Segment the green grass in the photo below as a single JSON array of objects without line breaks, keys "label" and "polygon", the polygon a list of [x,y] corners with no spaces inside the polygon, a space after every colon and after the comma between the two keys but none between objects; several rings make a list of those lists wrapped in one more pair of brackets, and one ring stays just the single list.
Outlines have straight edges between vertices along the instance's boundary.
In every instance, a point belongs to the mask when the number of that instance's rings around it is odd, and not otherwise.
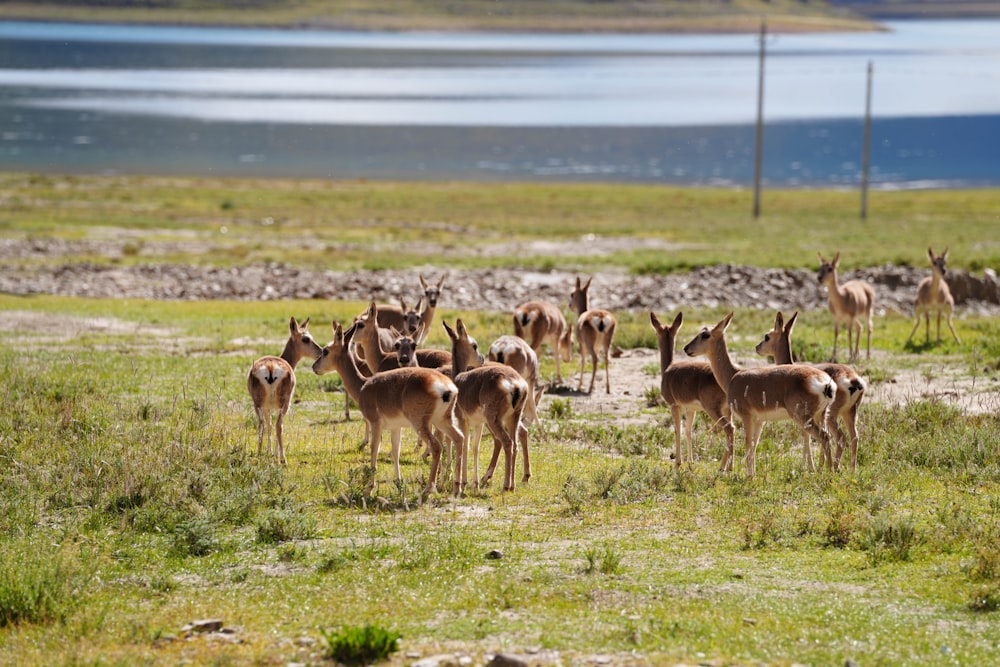
[{"label": "green grass", "polygon": [[[720,437],[700,435],[701,459],[693,469],[676,472],[665,453],[673,446],[670,426],[641,427],[590,417],[556,395],[543,402],[544,426],[533,435],[534,478],[511,495],[493,488],[456,500],[444,494],[421,500],[428,465],[413,453],[412,433],[403,437],[403,484],[381,484],[381,497],[366,497],[360,422],[343,422],[340,397],[304,368],[287,428],[289,467],[256,457],[254,424],[243,378],[252,358],[280,347],[288,312],[321,318],[357,312],[359,304],[302,302],[213,304],[0,297],[0,307],[48,315],[54,327],[28,335],[0,330],[0,355],[5,409],[0,414],[0,618],[0,662],[149,664],[279,663],[311,660],[298,636],[321,642],[329,628],[380,627],[401,635],[399,650],[428,654],[445,641],[476,654],[536,647],[626,656],[634,650],[656,664],[710,660],[722,662],[936,664],[944,651],[961,664],[989,662],[995,650],[1000,574],[995,546],[1000,538],[1000,423],[996,411],[970,417],[940,402],[920,401],[901,407],[868,404],[863,413],[859,472],[803,474],[794,431],[782,425],[766,428],[755,480],[717,474]],[[57,325],[66,318],[110,313],[130,323],[170,328],[172,345],[160,347],[134,326],[114,335],[67,337]],[[242,641],[223,645],[204,638],[176,639],[185,623],[220,616]],[[880,327],[904,365],[913,355],[902,349],[909,322],[898,318]],[[942,369],[966,366],[964,349],[919,354]],[[457,312],[489,337],[507,325],[504,318]],[[747,340],[765,321],[741,310],[733,334]],[[984,338],[997,336],[993,320],[963,320],[962,337],[982,326]],[[806,314],[799,325],[803,340],[827,325],[820,315]],[[713,321],[717,311],[692,311],[691,322]],[[270,343],[238,344],[248,333]],[[383,459],[377,473],[386,480],[390,465]],[[891,356],[885,374],[897,372]]]},{"label": "green grass", "polygon": [[[666,273],[721,263],[816,269],[818,253],[842,252],[842,271],[891,263],[924,267],[927,245],[950,246],[949,266],[977,271],[1000,264],[1000,237],[996,235],[995,190],[871,192],[869,221],[857,219],[857,193],[836,191],[765,191],[761,220],[750,218],[751,194],[743,191],[652,186],[353,182],[115,177],[79,177],[0,174],[0,193],[6,204],[0,212],[0,233],[12,238],[75,240],[111,238],[126,233],[129,241],[120,257],[107,258],[84,254],[24,260],[23,264],[63,261],[134,263],[182,261],[220,267],[278,260],[318,270],[421,266],[439,262],[442,255],[456,268],[521,265],[542,268],[553,265],[583,271],[615,266],[641,273]],[[649,239],[673,244],[674,249],[650,251],[639,248],[596,257],[586,251],[585,234]],[[495,250],[501,242],[543,240],[581,242],[578,257],[527,258],[522,249]],[[490,250],[485,256],[471,256],[464,248]],[[901,246],[898,239],[919,239]]]},{"label": "green grass", "polygon": [[693,3],[680,0],[654,0],[641,3],[607,2],[594,3],[583,0],[552,0],[542,3],[525,0],[509,0],[500,6],[489,0],[465,0],[460,3],[431,0],[296,0],[292,3],[279,0],[163,0],[139,3],[111,0],[51,0],[33,3],[23,1],[0,4],[0,17],[47,19],[58,15],[62,20],[221,25],[262,25],[288,28],[313,27],[367,30],[490,30],[655,32],[672,31],[744,31],[756,29],[762,15],[767,16],[772,30],[870,30],[872,25],[852,13],[829,8],[823,3],[804,3],[793,0],[733,0]]},{"label": "green grass", "polygon": [[[553,649],[571,655],[611,654],[626,663],[634,652],[653,664],[928,664],[990,664],[1000,629],[1000,420],[996,406],[1000,321],[965,313],[955,322],[963,344],[905,345],[913,321],[893,312],[876,318],[875,355],[857,366],[874,386],[903,378],[974,378],[989,405],[969,415],[932,396],[898,404],[864,404],[858,472],[804,474],[796,431],[783,424],[765,428],[755,480],[716,472],[722,436],[698,430],[698,463],[678,472],[668,457],[674,442],[668,412],[636,394],[636,416],[653,417],[652,426],[592,412],[569,394],[547,394],[532,439],[532,481],[505,495],[494,486],[461,498],[420,496],[429,470],[404,432],[401,484],[392,483],[386,455],[379,461],[379,496],[365,494],[369,474],[359,418],[344,422],[341,383],[301,369],[294,408],[286,424],[288,467],[257,457],[255,423],[244,383],[252,359],[281,350],[289,316],[310,317],[316,338],[328,339],[330,320],[347,321],[366,304],[318,300],[270,302],[167,302],[0,295],[0,398],[0,664],[317,664],[335,631],[381,627],[401,636],[392,664],[457,646],[477,658],[501,650]],[[572,261],[666,271],[718,261],[815,268],[815,250],[841,250],[852,266],[923,262],[926,243],[949,245],[955,267],[996,266],[995,191],[873,193],[873,221],[857,222],[853,193],[768,192],[762,222],[750,223],[746,192],[645,187],[355,183],[33,176],[0,174],[0,236],[39,239],[129,238],[130,252],[103,262],[182,261],[224,265],[268,259],[306,266],[441,265],[420,251],[398,253],[381,239],[481,244],[516,239],[573,239],[586,232],[656,238],[678,243],[678,251]],[[818,362],[833,350],[828,312],[802,312],[796,330],[797,356]],[[731,330],[733,349],[746,356],[774,314],[739,308]],[[445,310],[442,319],[462,318],[482,343],[508,330],[506,314]],[[655,345],[646,312],[622,313],[616,343],[627,349]],[[239,641],[184,635],[184,625],[201,618],[221,618]],[[685,309],[686,331],[720,320],[729,308]],[[82,260],[70,258],[1,261],[3,270],[30,270],[33,262]],[[468,266],[520,263],[517,257],[466,260]],[[85,324],[97,316],[123,324],[97,330]],[[435,326],[430,344],[445,346],[445,333]],[[546,354],[541,375],[552,377],[555,362]],[[643,371],[655,387],[655,356]],[[443,470],[438,488],[449,489],[451,470]],[[286,246],[281,236],[317,242]]]}]

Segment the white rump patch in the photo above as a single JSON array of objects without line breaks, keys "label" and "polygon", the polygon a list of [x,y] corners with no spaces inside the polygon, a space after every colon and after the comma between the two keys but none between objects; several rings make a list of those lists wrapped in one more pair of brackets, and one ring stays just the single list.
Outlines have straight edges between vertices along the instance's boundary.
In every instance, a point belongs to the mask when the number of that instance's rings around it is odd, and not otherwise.
[{"label": "white rump patch", "polygon": [[455,384],[451,381],[435,380],[432,386],[432,390],[436,396],[441,397],[448,392],[452,392],[453,394],[457,394],[458,390]]},{"label": "white rump patch", "polygon": [[[288,375],[287,369],[283,366],[278,364],[264,364],[254,369],[254,374],[261,384],[266,384],[276,383],[284,378]],[[267,381],[271,378],[272,382]]]},{"label": "white rump patch", "polygon": [[810,378],[808,387],[810,392],[816,395],[823,395],[824,391],[827,386],[831,386],[835,397],[837,389],[837,385],[827,376],[823,376],[815,375]]}]

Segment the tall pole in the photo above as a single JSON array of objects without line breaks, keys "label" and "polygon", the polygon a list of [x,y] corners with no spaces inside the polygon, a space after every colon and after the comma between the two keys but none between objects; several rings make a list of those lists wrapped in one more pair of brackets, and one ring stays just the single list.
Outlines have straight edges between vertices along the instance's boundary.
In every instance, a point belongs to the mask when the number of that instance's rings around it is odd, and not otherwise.
[{"label": "tall pole", "polygon": [[867,66],[867,83],[865,112],[863,136],[862,157],[861,205],[860,212],[860,217],[863,221],[867,219],[869,178],[870,156],[871,124],[871,106],[873,71],[873,67],[870,60]]},{"label": "tall pole", "polygon": [[753,216],[756,220],[760,214],[760,206],[762,166],[763,130],[763,112],[765,57],[766,29],[766,20],[762,19],[760,28],[759,47],[759,59],[758,90],[755,151]]}]

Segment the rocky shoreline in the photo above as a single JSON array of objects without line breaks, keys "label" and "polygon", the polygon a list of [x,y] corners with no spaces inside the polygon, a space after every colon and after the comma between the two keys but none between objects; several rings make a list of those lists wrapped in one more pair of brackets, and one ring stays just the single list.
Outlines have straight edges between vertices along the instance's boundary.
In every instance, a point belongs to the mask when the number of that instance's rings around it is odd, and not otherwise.
[{"label": "rocky shoreline", "polygon": [[[447,308],[505,312],[527,299],[542,299],[564,304],[577,274],[559,270],[544,272],[506,268],[458,270],[429,266],[413,270],[337,271],[313,271],[285,264],[255,264],[230,268],[162,263],[127,265],[106,265],[93,263],[68,263],[54,266],[8,266],[0,276],[0,292],[17,295],[47,294],[91,298],[134,298],[168,300],[241,300],[322,299],[395,302],[401,297],[415,301],[420,294],[418,275],[436,280],[443,272],[447,274],[441,304]],[[815,271],[760,268],[734,265],[718,265],[670,275],[636,275],[614,270],[595,273],[592,295],[595,305],[615,311],[672,310],[681,307],[706,307],[727,306],[806,311],[827,308],[826,289],[818,284]],[[842,274],[841,281],[859,277],[875,285],[877,312],[912,313],[912,303],[919,281],[930,274],[929,269],[886,265]],[[959,312],[981,315],[1000,315],[1000,285],[995,272],[989,269],[977,276],[963,270],[949,271],[947,277]]]}]

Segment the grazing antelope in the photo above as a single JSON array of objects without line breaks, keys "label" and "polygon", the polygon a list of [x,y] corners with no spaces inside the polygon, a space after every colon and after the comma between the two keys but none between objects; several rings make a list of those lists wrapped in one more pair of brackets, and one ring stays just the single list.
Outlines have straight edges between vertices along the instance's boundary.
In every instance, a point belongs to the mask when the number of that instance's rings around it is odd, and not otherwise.
[{"label": "grazing antelope", "polygon": [[303,357],[314,359],[321,357],[322,350],[307,331],[309,318],[299,324],[293,316],[289,322],[290,335],[281,356],[264,356],[254,362],[248,374],[247,385],[258,420],[258,455],[262,453],[264,436],[266,431],[269,453],[272,449],[271,441],[272,435],[271,412],[276,410],[276,448],[273,452],[280,464],[286,464],[283,439],[283,420],[290,407],[296,382],[294,369]]},{"label": "grazing antelope", "polygon": [[539,370],[539,363],[537,355],[527,342],[519,336],[511,335],[502,335],[491,344],[488,354],[489,361],[510,366],[522,376],[528,384],[529,393],[524,413],[525,424],[529,425],[537,421],[537,405],[545,391],[545,387],[538,384]]},{"label": "grazing antelope", "polygon": [[[837,269],[841,254],[837,252],[832,261],[827,261],[819,254],[821,264],[818,274],[818,281],[827,286],[830,310],[834,320],[834,340],[832,361],[836,362],[837,352],[837,341],[841,322],[847,323],[849,350],[849,361],[856,361],[859,357],[860,340],[862,328],[861,318],[865,318],[867,335],[866,350],[866,358],[870,358],[870,350],[874,295],[874,288],[869,284],[861,280],[850,280],[842,285],[838,284]],[[852,334],[855,340],[852,345]]]},{"label": "grazing antelope", "polygon": [[[504,491],[513,491],[515,487],[515,469],[517,441],[521,442],[524,460],[524,483],[531,477],[527,443],[527,432],[521,421],[529,391],[528,383],[511,367],[500,364],[486,364],[475,339],[471,338],[462,320],[458,319],[454,330],[444,321],[443,326],[452,342],[453,378],[458,388],[458,417],[465,439],[455,458],[455,493],[463,492],[468,480],[468,442],[471,441],[475,461],[473,483],[477,487],[486,485],[491,478],[502,448],[505,458]],[[490,465],[482,479],[478,481],[478,438],[470,437],[474,429],[481,435],[481,425],[486,425],[494,440],[494,451]]]},{"label": "grazing antelope", "polygon": [[[815,470],[808,436],[815,436],[825,448],[829,449],[829,432],[825,430],[826,413],[836,394],[836,385],[827,373],[808,366],[788,365],[749,369],[739,369],[730,359],[725,339],[725,332],[734,316],[731,312],[713,328],[704,327],[683,349],[690,356],[706,355],[718,383],[725,390],[732,413],[741,419],[745,433],[747,476],[752,477],[755,473],[756,450],[765,421],[793,420],[804,433],[804,460],[810,471]],[[723,462],[723,470],[731,469],[732,458]]]},{"label": "grazing antelope", "polygon": [[681,440],[682,414],[686,422],[687,440],[687,459],[689,463],[694,461],[692,434],[695,416],[699,410],[703,411],[711,418],[713,425],[721,424],[726,434],[726,452],[723,457],[723,462],[731,459],[734,446],[734,429],[731,419],[731,412],[725,393],[715,378],[710,365],[700,361],[673,361],[676,335],[683,321],[683,313],[678,313],[670,327],[663,327],[654,312],[650,312],[650,320],[657,337],[657,342],[660,355],[661,381],[661,394],[671,409],[675,435],[675,466],[679,468],[684,460]]},{"label": "grazing antelope", "polygon": [[581,367],[578,391],[582,391],[582,387],[587,355],[591,356],[592,372],[588,393],[592,393],[597,371],[598,349],[603,352],[606,381],[606,393],[610,394],[609,357],[617,321],[613,314],[606,310],[590,309],[588,292],[592,279],[581,285],[581,280],[577,276],[576,287],[570,297],[570,307],[577,313],[578,317],[575,328],[577,341],[580,347],[581,359]]},{"label": "grazing antelope", "polygon": [[432,427],[444,432],[457,447],[461,447],[464,437],[456,424],[455,417],[458,389],[450,378],[436,370],[411,367],[405,367],[378,373],[367,379],[360,374],[349,350],[349,345],[356,331],[356,323],[346,332],[334,321],[333,326],[334,339],[322,350],[321,356],[312,366],[314,373],[321,375],[334,371],[339,373],[346,389],[355,400],[370,430],[372,480],[368,490],[373,493],[377,486],[376,468],[382,430],[391,431],[393,465],[396,481],[402,480],[399,465],[399,449],[402,426],[411,426],[422,439],[429,443],[432,458],[425,495],[435,492],[442,451],[442,443],[432,431]]},{"label": "grazing antelope", "polygon": [[[837,363],[821,363],[812,365],[828,374],[837,385],[837,392],[827,414],[826,428],[837,439],[837,451],[834,457],[830,460],[830,452],[824,450],[824,461],[837,471],[847,442],[839,423],[841,419],[846,424],[850,440],[851,462],[851,470],[856,470],[858,441],[857,419],[859,410],[866,388],[866,383],[851,366]],[[759,355],[773,357],[776,364],[781,365],[794,363],[790,342],[790,338],[798,313],[794,313],[786,323],[783,319],[782,312],[777,312],[772,330],[766,333],[755,349]]]},{"label": "grazing antelope", "polygon": [[952,317],[954,306],[954,299],[944,278],[946,271],[946,263],[948,252],[948,248],[940,255],[936,255],[929,245],[928,254],[932,269],[932,276],[926,277],[919,283],[915,303],[915,310],[916,322],[906,343],[910,343],[919,325],[922,315],[925,320],[925,342],[930,343],[929,330],[931,313],[937,313],[937,343],[941,344],[941,324],[942,314],[946,314],[948,327],[957,344],[961,342],[952,325]]},{"label": "grazing antelope", "polygon": [[551,344],[556,365],[556,381],[562,383],[560,360],[569,362],[572,354],[572,331],[558,306],[545,301],[528,301],[517,306],[513,314],[514,334],[528,342],[532,350],[539,354],[541,346],[546,343]]}]

